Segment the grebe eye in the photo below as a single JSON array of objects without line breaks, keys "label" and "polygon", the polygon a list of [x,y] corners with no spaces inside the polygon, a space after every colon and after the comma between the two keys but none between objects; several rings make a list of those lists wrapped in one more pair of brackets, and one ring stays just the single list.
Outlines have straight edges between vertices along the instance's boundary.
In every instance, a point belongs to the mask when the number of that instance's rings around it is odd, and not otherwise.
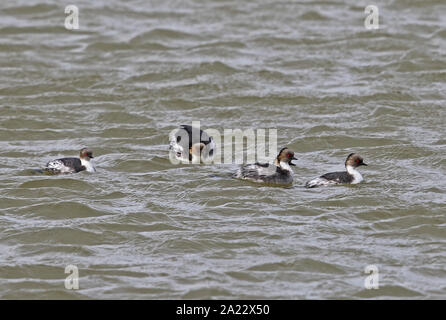
[{"label": "grebe eye", "polygon": [[361,161],[358,159],[356,159],[356,163],[359,163]]}]

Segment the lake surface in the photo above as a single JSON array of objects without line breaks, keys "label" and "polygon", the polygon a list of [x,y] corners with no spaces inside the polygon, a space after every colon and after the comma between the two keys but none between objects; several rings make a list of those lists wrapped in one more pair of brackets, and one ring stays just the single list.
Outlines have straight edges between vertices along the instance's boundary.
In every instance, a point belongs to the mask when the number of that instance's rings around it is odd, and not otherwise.
[{"label": "lake surface", "polygon": [[[0,299],[446,299],[446,3],[442,0],[417,1],[413,0],[373,1],[379,9],[379,30],[368,30],[364,26],[366,1],[116,1],[73,1],[79,10],[79,30],[65,29],[65,4],[55,1],[13,0],[0,4]],[[295,182],[291,188],[270,187],[230,178],[238,164],[174,165],[168,159],[168,134],[174,127],[200,120],[202,129],[277,129],[277,147],[287,146],[296,152]],[[358,151],[369,165],[360,169],[365,181],[360,185],[310,189],[303,188],[304,182],[326,172],[342,170],[347,154]],[[31,169],[41,168],[50,160],[65,156],[76,156],[84,145],[93,149],[97,173],[56,176],[35,175]],[[66,290],[64,270],[69,264],[79,268],[79,290]],[[379,289],[365,289],[366,266],[378,267]]]}]

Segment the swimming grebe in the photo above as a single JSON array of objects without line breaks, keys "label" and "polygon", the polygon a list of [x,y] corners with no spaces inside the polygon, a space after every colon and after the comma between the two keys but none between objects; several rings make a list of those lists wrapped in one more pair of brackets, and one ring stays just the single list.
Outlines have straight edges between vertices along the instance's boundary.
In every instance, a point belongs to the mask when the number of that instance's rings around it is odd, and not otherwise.
[{"label": "swimming grebe", "polygon": [[58,159],[48,162],[44,170],[45,171],[53,174],[76,173],[82,171],[93,172],[97,171],[90,160],[94,158],[91,150],[87,148],[80,149],[80,158],[64,158]]},{"label": "swimming grebe", "polygon": [[[202,160],[208,161],[212,160],[214,154],[214,150],[216,146],[214,140],[204,131],[200,129],[193,127],[189,125],[181,125],[179,129],[172,131],[169,137],[170,146],[169,148],[174,155],[175,159],[184,162],[188,162],[193,161],[192,148],[193,145],[197,144],[202,147],[200,147],[200,155]],[[204,147],[200,145],[203,143]]]},{"label": "swimming grebe", "polygon": [[360,183],[363,179],[362,175],[356,169],[357,167],[362,166],[368,166],[363,161],[363,159],[360,155],[355,153],[350,153],[345,162],[346,171],[340,172],[333,172],[325,174],[319,177],[307,182],[305,186],[308,188],[314,188],[314,187],[331,185],[340,184],[355,184]]},{"label": "swimming grebe", "polygon": [[290,161],[298,159],[294,157],[294,152],[284,146],[280,151],[273,164],[263,163],[257,163],[244,165],[239,168],[234,177],[256,182],[269,183],[273,184],[288,185],[293,182],[293,172],[290,166],[296,166]]}]

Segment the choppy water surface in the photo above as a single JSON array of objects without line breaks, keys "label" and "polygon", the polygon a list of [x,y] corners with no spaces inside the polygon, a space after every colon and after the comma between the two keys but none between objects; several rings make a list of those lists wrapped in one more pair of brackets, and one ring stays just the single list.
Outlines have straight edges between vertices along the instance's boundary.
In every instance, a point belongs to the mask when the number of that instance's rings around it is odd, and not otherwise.
[{"label": "choppy water surface", "polygon": [[[372,31],[364,28],[366,1],[124,1],[73,1],[79,8],[80,30],[69,31],[64,28],[64,3],[17,0],[1,3],[0,41],[0,298],[23,298],[114,298],[161,299],[184,298],[263,298],[280,299],[313,298],[446,298],[446,139],[445,135],[446,61],[446,4],[441,0],[419,1],[374,1],[380,11],[380,29]],[[176,166],[168,161],[168,133],[178,125],[198,120],[204,128],[224,129],[275,128],[278,133],[278,147],[286,145],[297,152],[296,180],[292,188],[273,188],[231,179],[227,176],[237,168],[236,164]],[[361,169],[366,181],[361,185],[308,190],[302,187],[307,180],[325,172],[341,169],[348,153],[359,152],[370,165]],[[47,161],[63,156],[75,156],[84,145],[94,150],[98,173],[63,176],[32,175],[29,169],[42,167]],[[65,267],[72,264],[80,269],[79,291],[64,289]],[[379,268],[379,290],[364,289],[365,267],[372,264]]]}]

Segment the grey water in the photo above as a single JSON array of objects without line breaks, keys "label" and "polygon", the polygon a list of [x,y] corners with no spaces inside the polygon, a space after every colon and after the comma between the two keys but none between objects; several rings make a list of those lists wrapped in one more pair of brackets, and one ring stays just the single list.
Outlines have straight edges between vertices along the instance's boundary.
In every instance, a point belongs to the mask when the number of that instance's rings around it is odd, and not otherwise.
[{"label": "grey water", "polygon": [[[72,1],[79,8],[79,30],[65,29],[65,2],[12,0],[0,5],[0,299],[446,299],[446,2],[439,0],[420,1],[410,0],[373,1],[379,9],[379,29],[365,29],[367,1],[219,1],[215,0],[155,1]],[[291,188],[278,188],[229,178],[237,164],[195,165],[173,165],[168,158],[168,134],[173,128],[199,120],[203,129],[277,129],[278,147],[287,146],[296,152],[295,182]],[[326,172],[342,170],[345,157],[352,152],[360,153],[369,165],[360,169],[365,181],[358,185],[308,189],[302,186],[308,180]],[[31,170],[41,168],[51,159],[76,156],[83,146],[93,149],[97,172],[58,176],[33,174]],[[80,289],[70,290],[65,287],[67,265],[78,267]],[[373,265],[378,269],[379,289],[367,289],[365,267]]]}]

